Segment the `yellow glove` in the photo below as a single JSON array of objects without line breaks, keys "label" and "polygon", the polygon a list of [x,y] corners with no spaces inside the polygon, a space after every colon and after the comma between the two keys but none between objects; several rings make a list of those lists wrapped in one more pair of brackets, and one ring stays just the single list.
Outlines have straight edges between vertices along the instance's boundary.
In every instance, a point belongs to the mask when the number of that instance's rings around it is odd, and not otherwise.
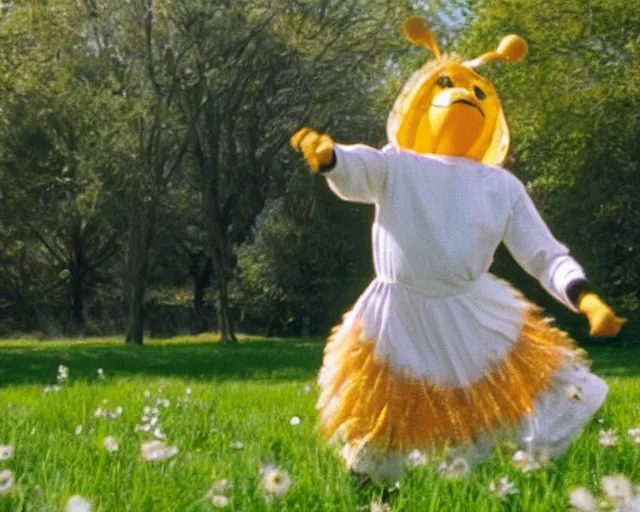
[{"label": "yellow glove", "polygon": [[581,295],[578,301],[578,310],[587,317],[591,328],[590,335],[596,337],[612,337],[618,334],[622,326],[627,320],[616,316],[609,306],[602,301],[599,296],[592,292],[588,292]]},{"label": "yellow glove", "polygon": [[324,168],[331,167],[334,163],[335,159],[334,152],[334,141],[329,135],[321,134],[314,130],[309,128],[302,128],[293,135],[290,140],[292,147],[297,150],[301,150],[311,169],[313,174],[316,174]]}]

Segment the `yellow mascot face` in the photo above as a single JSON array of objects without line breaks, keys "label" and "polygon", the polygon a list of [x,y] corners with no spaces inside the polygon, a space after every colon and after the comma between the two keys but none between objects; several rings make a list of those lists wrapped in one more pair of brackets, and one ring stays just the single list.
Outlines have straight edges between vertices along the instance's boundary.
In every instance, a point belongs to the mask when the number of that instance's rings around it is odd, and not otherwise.
[{"label": "yellow mascot face", "polygon": [[405,149],[410,149],[418,152],[466,157],[487,164],[501,165],[506,157],[509,145],[509,131],[498,95],[492,83],[475,72],[474,68],[493,60],[520,61],[525,57],[527,52],[526,42],[518,36],[511,35],[504,38],[496,51],[487,53],[471,61],[462,61],[455,57],[442,56],[436,40],[423,18],[414,17],[405,22],[404,29],[407,38],[416,45],[429,47],[437,58],[417,71],[404,87],[393,108],[387,124],[388,137],[391,143]]}]

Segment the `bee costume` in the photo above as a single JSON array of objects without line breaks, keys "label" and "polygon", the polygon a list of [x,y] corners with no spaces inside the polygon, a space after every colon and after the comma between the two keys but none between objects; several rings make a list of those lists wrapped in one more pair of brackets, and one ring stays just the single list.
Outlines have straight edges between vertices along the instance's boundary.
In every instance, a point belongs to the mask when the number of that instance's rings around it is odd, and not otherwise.
[{"label": "bee costume", "polygon": [[343,454],[348,468],[381,481],[399,479],[407,454],[416,448],[430,453],[449,449],[478,459],[486,456],[498,440],[509,439],[560,455],[604,402],[608,385],[590,372],[574,342],[544,318],[541,311],[507,283],[488,273],[496,249],[502,241],[523,268],[533,275],[551,295],[571,309],[588,316],[592,335],[609,336],[617,334],[623,322],[590,288],[582,268],[547,228],[520,180],[501,167],[509,147],[509,131],[495,86],[473,70],[493,60],[518,61],[525,57],[528,48],[522,37],[505,36],[497,50],[470,61],[442,54],[434,36],[421,17],[405,21],[404,32],[412,43],[430,48],[436,58],[415,73],[403,89],[390,114],[387,126],[389,145],[381,151],[364,145],[341,145],[307,127],[292,136],[292,146],[302,151],[313,172],[321,172],[336,195],[344,200],[374,204],[373,246],[376,277],[330,337],[319,378],[321,393],[318,404],[321,425],[327,437],[344,442]]}]

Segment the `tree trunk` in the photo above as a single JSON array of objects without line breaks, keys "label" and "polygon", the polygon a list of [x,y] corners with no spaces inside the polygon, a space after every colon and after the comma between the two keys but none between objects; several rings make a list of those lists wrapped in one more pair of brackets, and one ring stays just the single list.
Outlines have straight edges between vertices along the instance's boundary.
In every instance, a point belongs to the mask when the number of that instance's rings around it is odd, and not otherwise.
[{"label": "tree trunk", "polygon": [[129,226],[129,237],[126,266],[126,281],[125,285],[128,317],[127,325],[126,344],[142,345],[144,340],[144,302],[149,262],[149,255],[154,226],[157,203],[155,197],[146,209],[138,195],[138,191],[134,188],[131,192],[128,216]]},{"label": "tree trunk", "polygon": [[194,306],[195,316],[192,327],[192,334],[199,334],[208,330],[208,328],[205,311],[204,296],[205,290],[210,286],[212,267],[211,258],[208,258],[202,270],[197,269],[193,274],[194,280]]},{"label": "tree trunk", "polygon": [[130,294],[128,308],[128,325],[126,339],[127,344],[143,345],[144,339],[144,299],[146,284],[146,271],[144,276],[142,273],[138,274],[130,284]]},{"label": "tree trunk", "polygon": [[82,273],[76,269],[71,274],[71,304],[72,326],[72,336],[79,336],[83,338],[85,331],[83,284],[83,280]]},{"label": "tree trunk", "polygon": [[85,329],[84,306],[84,289],[85,265],[81,227],[79,224],[74,230],[71,241],[72,245],[72,260],[70,282],[71,280],[71,304],[72,336],[84,336]]},{"label": "tree trunk", "polygon": [[219,286],[218,294],[219,296],[219,305],[218,312],[220,337],[222,341],[235,344],[237,341],[235,334],[233,319],[231,314],[228,293],[228,279],[223,275],[222,278],[218,280]]}]

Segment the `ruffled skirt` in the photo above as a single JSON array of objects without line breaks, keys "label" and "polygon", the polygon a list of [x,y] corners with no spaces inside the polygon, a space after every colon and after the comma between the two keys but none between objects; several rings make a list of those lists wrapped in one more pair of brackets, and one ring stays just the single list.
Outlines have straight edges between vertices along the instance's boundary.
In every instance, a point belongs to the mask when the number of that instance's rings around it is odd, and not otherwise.
[{"label": "ruffled skirt", "polygon": [[509,285],[486,274],[469,291],[448,296],[396,283],[375,280],[334,332],[326,348],[319,382],[321,393],[318,404],[323,432],[330,439],[338,439],[346,444],[347,463],[354,469],[372,473],[376,467],[358,467],[357,461],[377,459],[382,467],[389,457],[401,457],[416,449],[431,453],[445,449],[471,449],[492,446],[488,441],[510,437],[517,442],[526,437],[549,449],[552,455],[559,455],[601,405],[607,393],[607,385],[588,370],[583,353],[564,332],[552,326],[537,307],[527,301]]}]

